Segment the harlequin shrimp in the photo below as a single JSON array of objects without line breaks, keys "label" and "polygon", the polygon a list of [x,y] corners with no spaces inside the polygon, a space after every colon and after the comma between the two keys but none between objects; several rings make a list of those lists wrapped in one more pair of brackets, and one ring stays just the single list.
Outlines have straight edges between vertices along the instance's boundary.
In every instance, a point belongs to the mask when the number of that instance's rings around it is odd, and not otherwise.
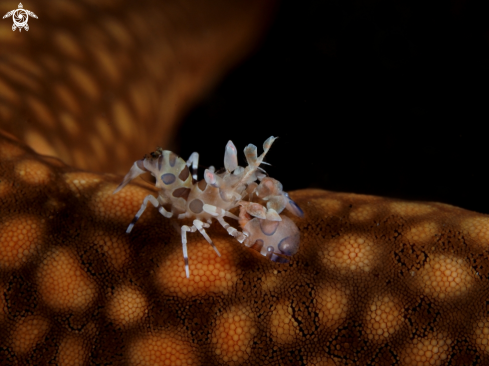
[{"label": "harlequin shrimp", "polygon": [[[145,172],[149,172],[156,178],[156,187],[160,189],[156,198],[152,195],[146,196],[139,210],[125,232],[130,233],[149,202],[164,216],[168,218],[175,216],[181,220],[193,220],[191,225],[182,225],[180,229],[186,276],[189,277],[189,268],[187,248],[187,232],[199,231],[220,257],[219,251],[205,230],[215,218],[228,232],[231,236],[275,262],[286,263],[289,257],[298,251],[300,236],[297,226],[288,218],[279,214],[285,209],[302,218],[303,212],[282,189],[281,183],[274,179],[266,176],[260,165],[276,138],[272,136],[263,143],[264,152],[258,157],[256,146],[249,144],[244,150],[248,165],[244,167],[238,166],[237,151],[231,140],[226,144],[223,169],[217,172],[212,166],[204,171],[204,179],[197,181],[198,153],[194,152],[186,162],[171,151],[159,149],[135,162],[114,193],[118,192],[132,180]],[[225,216],[239,221],[242,232],[226,223]],[[239,217],[229,211],[240,206]],[[258,202],[251,202],[255,195],[266,207]],[[189,174],[192,165],[193,175]],[[170,204],[170,210],[165,209]]]}]

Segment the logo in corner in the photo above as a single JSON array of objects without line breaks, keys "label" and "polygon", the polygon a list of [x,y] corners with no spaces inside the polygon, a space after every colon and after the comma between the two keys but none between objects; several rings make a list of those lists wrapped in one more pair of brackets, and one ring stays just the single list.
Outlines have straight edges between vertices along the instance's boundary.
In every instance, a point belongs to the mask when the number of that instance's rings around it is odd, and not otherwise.
[{"label": "logo in corner", "polygon": [[23,27],[27,32],[29,29],[29,27],[27,23],[28,21],[29,15],[37,19],[37,15],[32,12],[28,10],[23,9],[23,4],[19,2],[18,9],[13,10],[4,15],[3,18],[4,19],[11,16],[13,17],[13,23],[12,30],[14,31],[18,28],[20,32]]}]

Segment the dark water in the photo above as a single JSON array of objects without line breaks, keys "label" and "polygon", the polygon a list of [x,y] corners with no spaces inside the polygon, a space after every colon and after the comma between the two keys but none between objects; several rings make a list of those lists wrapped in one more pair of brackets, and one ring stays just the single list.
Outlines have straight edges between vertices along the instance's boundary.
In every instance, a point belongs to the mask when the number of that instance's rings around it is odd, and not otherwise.
[{"label": "dark water", "polygon": [[438,2],[338,1],[283,2],[266,37],[256,53],[242,63],[195,108],[187,116],[178,137],[179,153],[186,159],[193,150],[201,153],[201,164],[222,166],[225,143],[231,138],[241,153],[246,144],[253,143],[259,147],[269,135],[279,136],[267,159],[273,166],[266,170],[282,182],[287,190],[315,187],[331,190],[390,196],[408,199],[440,201],[489,214],[489,153],[487,127],[488,123],[489,25],[484,15],[489,13],[489,5],[467,1]]}]

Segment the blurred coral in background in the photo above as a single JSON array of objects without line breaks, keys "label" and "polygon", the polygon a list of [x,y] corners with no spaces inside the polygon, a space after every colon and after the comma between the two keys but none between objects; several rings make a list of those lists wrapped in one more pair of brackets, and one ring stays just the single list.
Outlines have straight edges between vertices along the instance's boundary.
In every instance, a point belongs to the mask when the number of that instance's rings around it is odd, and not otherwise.
[{"label": "blurred coral in background", "polygon": [[[196,2],[191,0],[126,2],[115,0],[97,1],[54,0],[25,3],[25,7],[38,15],[38,21],[31,23],[29,32],[11,32],[11,18],[0,23],[0,128],[15,135],[39,153],[54,156],[73,166],[94,171],[123,173],[129,164],[157,146],[172,147],[172,139],[183,114],[232,67],[255,47],[271,21],[276,0],[231,1],[213,0]],[[16,1],[5,1],[0,4],[0,13],[4,14],[18,7]]]}]

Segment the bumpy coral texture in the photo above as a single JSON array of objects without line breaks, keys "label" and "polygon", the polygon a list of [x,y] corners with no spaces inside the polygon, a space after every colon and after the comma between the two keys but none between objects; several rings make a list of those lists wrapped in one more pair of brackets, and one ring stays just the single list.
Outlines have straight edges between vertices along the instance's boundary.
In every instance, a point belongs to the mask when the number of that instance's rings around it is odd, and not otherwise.
[{"label": "bumpy coral texture", "polygon": [[414,203],[377,197],[312,190],[292,192],[291,196],[305,211],[305,219],[292,218],[299,227],[302,238],[300,249],[289,264],[274,263],[248,249],[229,236],[222,227],[214,223],[208,231],[221,252],[220,258],[198,233],[188,234],[191,278],[185,278],[180,239],[171,220],[166,219],[149,207],[129,236],[124,231],[146,195],[155,191],[149,184],[132,184],[116,195],[111,194],[122,178],[78,171],[53,158],[40,156],[4,133],[0,138],[0,328],[0,365],[48,364],[69,365],[103,364],[128,365],[446,365],[489,364],[488,243],[489,220],[487,216],[439,203]]}]

